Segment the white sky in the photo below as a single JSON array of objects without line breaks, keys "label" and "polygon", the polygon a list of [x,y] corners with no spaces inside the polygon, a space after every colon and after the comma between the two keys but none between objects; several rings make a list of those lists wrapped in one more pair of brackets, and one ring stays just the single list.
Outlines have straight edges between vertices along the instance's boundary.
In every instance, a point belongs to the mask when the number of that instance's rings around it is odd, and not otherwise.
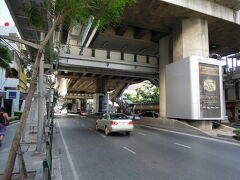
[{"label": "white sky", "polygon": [[9,22],[10,26],[15,26],[14,22],[8,9],[6,5],[4,0],[0,0],[0,25],[3,26],[4,26],[5,21],[6,22]]}]

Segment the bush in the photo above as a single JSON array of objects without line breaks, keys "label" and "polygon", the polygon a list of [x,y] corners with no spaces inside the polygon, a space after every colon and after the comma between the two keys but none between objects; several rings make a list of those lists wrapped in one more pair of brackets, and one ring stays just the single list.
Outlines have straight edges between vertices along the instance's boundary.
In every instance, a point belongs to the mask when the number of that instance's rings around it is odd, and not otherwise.
[{"label": "bush", "polygon": [[8,120],[10,122],[21,119],[17,116],[13,116],[15,117],[9,117]]},{"label": "bush", "polygon": [[14,116],[17,116],[19,120],[21,118],[22,112],[23,111],[14,111]]},{"label": "bush", "polygon": [[20,117],[18,116],[14,116],[14,118],[12,119],[16,120],[20,120]]},{"label": "bush", "polygon": [[236,128],[236,129],[232,131],[238,136],[240,136],[240,128]]}]

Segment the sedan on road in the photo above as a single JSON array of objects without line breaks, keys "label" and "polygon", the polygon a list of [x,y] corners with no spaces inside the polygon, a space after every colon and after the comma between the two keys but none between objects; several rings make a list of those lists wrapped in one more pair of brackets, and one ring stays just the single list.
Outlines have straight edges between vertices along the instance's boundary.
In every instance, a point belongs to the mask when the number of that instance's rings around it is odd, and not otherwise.
[{"label": "sedan on road", "polygon": [[104,130],[106,136],[110,134],[112,132],[124,132],[127,134],[125,135],[130,135],[130,132],[133,131],[134,126],[133,125],[133,121],[126,116],[125,114],[117,113],[105,113],[102,117],[102,118],[97,120],[96,123],[96,130]]}]

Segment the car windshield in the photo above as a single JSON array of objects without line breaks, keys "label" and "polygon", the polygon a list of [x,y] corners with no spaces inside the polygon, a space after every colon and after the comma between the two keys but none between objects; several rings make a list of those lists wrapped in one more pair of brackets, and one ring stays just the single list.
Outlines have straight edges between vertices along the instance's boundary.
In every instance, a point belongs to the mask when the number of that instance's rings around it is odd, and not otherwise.
[{"label": "car windshield", "polygon": [[110,114],[110,118],[113,119],[119,119],[117,120],[125,119],[129,119],[126,115],[122,114]]}]

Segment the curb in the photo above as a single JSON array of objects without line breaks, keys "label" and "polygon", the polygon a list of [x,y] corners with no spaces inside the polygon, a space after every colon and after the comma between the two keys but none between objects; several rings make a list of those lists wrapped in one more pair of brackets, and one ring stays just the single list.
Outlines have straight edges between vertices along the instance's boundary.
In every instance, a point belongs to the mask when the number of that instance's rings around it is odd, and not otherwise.
[{"label": "curb", "polygon": [[13,121],[9,123],[9,127],[10,126],[16,123],[20,122],[20,120],[15,120],[17,121]]},{"label": "curb", "polygon": [[219,137],[211,136],[213,138],[222,140],[226,141],[240,144],[240,141],[232,139],[225,137],[217,136]]}]

